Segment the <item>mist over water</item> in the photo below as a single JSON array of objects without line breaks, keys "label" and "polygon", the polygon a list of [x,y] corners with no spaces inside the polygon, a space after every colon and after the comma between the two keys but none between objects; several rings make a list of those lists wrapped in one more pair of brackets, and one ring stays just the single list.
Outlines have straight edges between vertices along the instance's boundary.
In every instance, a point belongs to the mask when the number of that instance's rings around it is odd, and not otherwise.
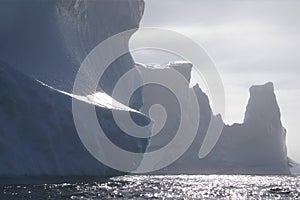
[{"label": "mist over water", "polygon": [[6,185],[2,186],[1,199],[143,199],[147,198],[158,199],[300,199],[300,177],[286,176],[254,176],[232,175],[199,175],[155,176],[150,175],[144,176],[135,176],[129,175],[111,178],[104,181],[96,182],[86,182],[55,184],[27,185]]}]

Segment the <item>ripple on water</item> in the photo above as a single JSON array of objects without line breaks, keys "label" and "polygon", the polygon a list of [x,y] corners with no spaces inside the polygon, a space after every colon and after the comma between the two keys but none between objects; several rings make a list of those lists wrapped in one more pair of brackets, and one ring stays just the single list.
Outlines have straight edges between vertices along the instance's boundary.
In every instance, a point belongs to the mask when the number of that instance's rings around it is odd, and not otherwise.
[{"label": "ripple on water", "polygon": [[282,176],[257,176],[221,175],[197,175],[157,176],[153,175],[145,176],[133,176],[129,175],[112,178],[104,182],[91,182],[71,184],[67,183],[61,184],[22,185],[8,185],[2,186],[2,194],[0,199],[90,199],[99,199],[103,198],[112,199],[136,198],[175,199],[240,199],[293,199],[300,199],[300,177]]}]

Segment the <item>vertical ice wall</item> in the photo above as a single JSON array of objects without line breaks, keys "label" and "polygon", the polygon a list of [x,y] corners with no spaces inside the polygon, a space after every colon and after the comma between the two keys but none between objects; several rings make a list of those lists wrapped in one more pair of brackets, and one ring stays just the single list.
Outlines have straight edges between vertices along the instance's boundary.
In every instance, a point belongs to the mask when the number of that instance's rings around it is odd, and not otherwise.
[{"label": "vertical ice wall", "polygon": [[[20,0],[18,1],[0,1],[0,23],[1,27],[0,32],[0,59],[22,72],[36,79],[38,79],[54,87],[68,92],[72,91],[73,84],[76,73],[83,60],[92,49],[102,41],[113,35],[126,30],[138,28],[144,9],[144,2],[141,0],[121,0],[123,1],[109,0],[94,1],[86,0],[69,0],[37,1],[33,0],[25,1]],[[123,74],[134,66],[132,58],[130,54],[125,54],[110,65],[100,82],[103,89],[110,94],[114,85],[119,78]],[[129,38],[124,38],[123,45],[128,49],[128,42]],[[115,51],[114,46],[106,52],[111,52]],[[122,101],[122,95],[116,99]],[[135,104],[140,104],[138,98]]]}]

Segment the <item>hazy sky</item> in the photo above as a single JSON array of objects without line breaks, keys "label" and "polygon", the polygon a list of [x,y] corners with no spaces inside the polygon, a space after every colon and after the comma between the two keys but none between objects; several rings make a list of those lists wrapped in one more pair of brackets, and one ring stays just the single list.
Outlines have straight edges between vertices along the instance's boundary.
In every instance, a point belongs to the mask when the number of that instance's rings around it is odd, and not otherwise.
[{"label": "hazy sky", "polygon": [[[242,122],[248,98],[248,88],[254,84],[261,84],[271,80],[275,85],[275,88],[282,114],[282,120],[284,125],[287,129],[287,140],[289,156],[295,160],[300,161],[300,134],[298,130],[300,114],[300,1],[288,1],[270,0],[260,1],[256,0],[248,1],[212,1],[190,0],[146,0],[146,8],[141,25],[143,27],[162,27],[174,30],[191,38],[204,47],[215,63],[221,75],[224,85],[226,97],[226,123]],[[139,62],[150,63],[165,62],[173,57],[161,56],[144,56],[136,54],[135,59]]]}]

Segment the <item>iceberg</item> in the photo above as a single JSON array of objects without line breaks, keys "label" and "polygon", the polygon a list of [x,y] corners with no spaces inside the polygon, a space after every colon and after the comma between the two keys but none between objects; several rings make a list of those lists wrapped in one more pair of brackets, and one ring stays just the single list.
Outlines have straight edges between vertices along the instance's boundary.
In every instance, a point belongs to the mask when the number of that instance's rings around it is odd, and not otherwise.
[{"label": "iceberg", "polygon": [[[207,132],[210,120],[215,120],[224,123],[220,115],[213,115],[207,95],[200,89],[198,84],[190,88],[188,83],[185,85],[179,85],[180,90],[184,90],[187,94],[192,90],[196,93],[199,104],[200,112],[200,119],[198,132],[193,142],[189,148],[177,161],[165,168],[154,172],[156,174],[290,174],[289,159],[287,155],[286,138],[286,131],[281,122],[281,115],[274,91],[274,85],[269,82],[263,85],[258,85],[250,87],[250,97],[244,119],[244,123],[241,124],[225,125],[218,141],[210,153],[205,158],[199,158],[198,154],[200,148],[203,144],[204,138]],[[165,108],[169,110],[173,123],[166,124],[159,134],[149,140],[148,151],[161,148],[171,140],[176,132],[180,118],[181,112],[187,112],[186,115],[192,112],[191,110],[178,112],[170,104],[175,103],[167,100],[160,103],[169,105]],[[138,65],[139,70],[141,70],[145,73],[152,73],[157,72],[157,76],[164,73],[168,74],[168,70],[173,67],[190,80],[191,72],[191,68],[190,64],[182,62],[177,62],[176,64],[158,65],[152,65],[148,66],[142,65]],[[147,101],[150,97],[144,95],[144,104],[142,108],[148,108],[152,105],[147,105]],[[155,88],[153,91],[146,94],[156,94]],[[165,155],[161,159],[162,162],[169,155]],[[188,95],[185,103],[189,104]],[[172,77],[167,77],[172,80]],[[186,134],[189,134],[188,129]]]},{"label": "iceberg", "polygon": [[[127,151],[140,153],[154,151],[161,148],[170,142],[178,130],[181,113],[187,120],[195,110],[191,105],[191,94],[195,93],[199,104],[200,116],[197,133],[192,143],[181,157],[170,165],[152,173],[159,174],[289,174],[299,171],[299,165],[288,158],[285,141],[286,131],[281,122],[280,110],[274,92],[274,87],[272,83],[250,87],[250,96],[243,124],[226,125],[221,116],[213,114],[208,97],[197,84],[190,88],[192,63],[181,61],[160,65],[151,65],[135,64],[129,53],[122,56],[111,64],[100,80],[99,86],[102,90],[96,93],[87,88],[84,96],[72,93],[75,76],[82,62],[91,50],[102,41],[115,34],[130,29],[137,29],[144,10],[143,0],[101,1],[77,0],[64,1],[60,0],[51,1],[0,1],[0,13],[5,16],[0,18],[0,78],[0,177],[3,182],[11,181],[20,182],[25,177],[42,177],[44,182],[46,177],[67,180],[71,177],[104,177],[125,174],[108,167],[94,158],[82,143],[77,133],[72,116],[72,99],[96,106],[97,117],[107,136],[117,146]],[[142,82],[141,72],[170,80],[182,96],[185,109],[181,110],[175,95],[163,88],[152,85],[136,91],[130,102],[130,108],[124,101],[126,93],[138,82]],[[120,129],[113,118],[112,112],[128,113],[140,127],[154,123],[151,138],[134,138]],[[211,120],[216,121],[225,125],[219,141],[205,158],[199,158],[199,150],[202,145]],[[131,69],[135,69],[135,75],[130,83],[121,86],[121,93],[111,98],[113,89],[120,77]],[[186,79],[186,83],[181,83],[171,75],[170,71],[175,69]],[[150,112],[149,110],[154,103],[159,103],[164,107],[166,112]],[[136,160],[128,160],[125,164],[137,169],[143,158]],[[160,158],[149,164],[154,166],[171,156],[162,154]],[[111,152],[99,146],[99,151],[109,159]],[[128,48],[128,37],[121,44]],[[160,120],[165,113],[168,117],[155,122],[155,118]],[[114,53],[114,46],[106,50]],[[187,124],[193,127],[193,118]],[[161,102],[156,102],[156,97],[160,97]],[[188,129],[185,134],[190,134]]]},{"label": "iceberg", "polygon": [[[117,80],[125,73],[134,67],[133,59],[129,53],[122,56],[113,62],[105,72],[99,83],[102,90],[96,93],[87,89],[83,92],[86,96],[79,96],[72,93],[75,76],[82,62],[91,50],[102,41],[115,34],[133,28],[132,35],[138,27],[144,10],[144,1],[140,0],[135,1],[127,0],[122,1],[54,0],[52,1],[0,1],[0,8],[0,47],[0,161],[0,172],[1,180],[5,183],[15,177],[19,181],[26,177],[47,177],[60,177],[65,180],[75,176],[89,176],[102,177],[125,174],[108,167],[96,160],[87,150],[78,136],[74,123],[72,113],[72,99],[95,105],[98,119],[110,140],[123,149],[134,152],[143,152],[147,145],[147,140],[134,138],[123,132],[113,120],[112,111],[119,112],[129,112],[141,126],[146,125],[150,122],[149,118],[134,109],[141,107],[142,101],[140,94],[132,98],[131,109],[122,103],[122,94],[110,98],[112,90]],[[123,88],[125,92],[140,79],[137,71],[135,79]],[[129,38],[125,38],[121,45],[127,48]],[[128,161],[127,165],[137,165],[139,161]],[[110,153],[102,149],[104,155],[109,159]],[[113,46],[107,52],[115,51]],[[30,178],[29,182],[36,180]]]}]

